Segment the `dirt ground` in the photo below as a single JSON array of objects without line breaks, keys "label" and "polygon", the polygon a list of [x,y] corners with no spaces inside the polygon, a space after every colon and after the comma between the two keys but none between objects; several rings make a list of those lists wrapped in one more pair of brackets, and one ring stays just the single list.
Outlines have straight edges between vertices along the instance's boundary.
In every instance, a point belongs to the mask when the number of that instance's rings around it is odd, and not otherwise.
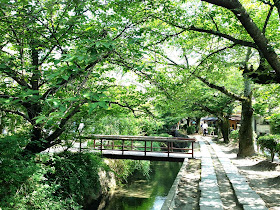
[{"label": "dirt ground", "polygon": [[270,210],[280,210],[280,163],[273,162],[269,161],[264,157],[260,155],[258,155],[248,158],[237,158],[238,144],[231,144],[225,145],[220,143],[219,145],[222,151],[227,154],[235,166],[238,166],[239,172],[247,178],[252,189],[256,191],[261,197],[264,201]]}]

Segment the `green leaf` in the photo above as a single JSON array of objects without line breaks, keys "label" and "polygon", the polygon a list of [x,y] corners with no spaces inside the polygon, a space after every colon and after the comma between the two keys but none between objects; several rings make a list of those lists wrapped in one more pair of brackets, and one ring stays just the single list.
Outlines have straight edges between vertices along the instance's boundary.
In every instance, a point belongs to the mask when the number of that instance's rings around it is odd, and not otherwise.
[{"label": "green leaf", "polygon": [[89,105],[89,110],[88,111],[90,115],[92,113],[95,108],[96,110],[96,108],[98,105],[98,103],[93,103]]},{"label": "green leaf", "polygon": [[69,78],[69,76],[67,75],[62,75],[62,77],[64,80],[68,80]]},{"label": "green leaf", "polygon": [[102,101],[98,102],[98,105],[103,108],[107,109],[108,107],[108,105],[106,101]]},{"label": "green leaf", "polygon": [[38,117],[37,116],[36,123],[37,124],[45,120],[46,118],[47,117],[43,115]]},{"label": "green leaf", "polygon": [[56,65],[61,62],[59,61],[61,60],[54,60],[54,64]]}]

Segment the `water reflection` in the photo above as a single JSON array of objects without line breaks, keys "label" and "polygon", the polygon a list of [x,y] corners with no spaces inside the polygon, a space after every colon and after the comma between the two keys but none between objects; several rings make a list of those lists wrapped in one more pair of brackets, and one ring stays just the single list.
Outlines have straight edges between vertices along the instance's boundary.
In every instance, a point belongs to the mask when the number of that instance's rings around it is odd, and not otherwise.
[{"label": "water reflection", "polygon": [[106,201],[106,206],[99,209],[108,210],[156,210],[160,209],[165,200],[165,196],[166,197],[181,167],[182,163],[172,162],[160,162],[153,161],[151,164],[151,172],[149,180],[142,179],[137,175],[130,180],[129,179],[129,184],[119,188],[111,199]]}]

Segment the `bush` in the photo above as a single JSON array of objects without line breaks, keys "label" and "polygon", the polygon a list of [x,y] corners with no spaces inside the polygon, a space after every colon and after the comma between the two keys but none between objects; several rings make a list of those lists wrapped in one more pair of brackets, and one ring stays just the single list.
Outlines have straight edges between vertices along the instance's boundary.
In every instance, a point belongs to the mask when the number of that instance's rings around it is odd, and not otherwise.
[{"label": "bush", "polygon": [[196,130],[196,126],[188,126],[186,130],[187,130],[187,134],[194,134]]},{"label": "bush", "polygon": [[216,129],[214,127],[208,127],[208,133],[209,135]]},{"label": "bush", "polygon": [[271,124],[271,129],[272,133],[276,134],[280,134],[280,113],[276,114],[274,114],[270,116],[269,121],[270,126]]},{"label": "bush", "polygon": [[235,140],[233,141],[238,141],[239,137],[239,130],[234,130],[230,132],[229,137],[229,138]]},{"label": "bush", "polygon": [[280,136],[278,135],[274,135],[268,134],[270,135],[261,136],[257,139],[257,143],[263,151],[266,150],[270,152],[272,163],[274,160],[275,153],[280,153],[278,149],[279,147],[280,140]]},{"label": "bush", "polygon": [[100,185],[98,172],[100,167],[102,166],[101,162],[101,158],[94,154],[90,153],[77,153],[65,152],[58,154],[54,155],[53,159],[49,165],[55,169],[52,173],[48,173],[47,179],[49,180],[49,183],[55,183],[60,187],[56,190],[56,194],[66,199],[67,198],[72,197],[75,201],[81,205],[85,204],[89,201],[95,199],[99,196]]},{"label": "bush", "polygon": [[41,154],[34,157],[25,158],[21,156],[22,149],[26,144],[28,140],[28,136],[20,135],[15,135],[11,136],[5,136],[0,139],[0,208],[7,209],[82,209],[74,200],[69,197],[65,198],[55,194],[56,190],[60,187],[57,183],[49,182],[46,178],[46,174],[51,172],[53,169],[42,162],[42,160],[49,160],[50,158],[48,154],[43,155]]}]

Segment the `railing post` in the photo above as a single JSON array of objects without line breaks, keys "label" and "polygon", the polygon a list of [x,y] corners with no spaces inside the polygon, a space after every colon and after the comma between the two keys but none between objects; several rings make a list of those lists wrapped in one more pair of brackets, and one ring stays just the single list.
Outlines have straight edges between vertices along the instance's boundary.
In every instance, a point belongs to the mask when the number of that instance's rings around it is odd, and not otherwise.
[{"label": "railing post", "polygon": [[96,146],[96,140],[94,138],[94,150]]},{"label": "railing post", "polygon": [[146,151],[147,141],[145,141],[145,157],[146,155]]},{"label": "railing post", "polygon": [[170,146],[170,142],[168,142],[168,156],[169,158]]},{"label": "railing post", "polygon": [[122,140],[122,155],[124,155],[124,140]]},{"label": "railing post", "polygon": [[192,140],[192,158],[194,158],[194,142]]},{"label": "railing post", "polygon": [[112,150],[114,150],[114,141],[112,141]]},{"label": "railing post", "polygon": [[133,150],[133,140],[131,140],[131,150]]},{"label": "railing post", "polygon": [[102,153],[102,149],[103,143],[102,145],[103,141],[102,143],[103,140],[101,138],[101,146],[100,151],[101,149],[101,155]]},{"label": "railing post", "polygon": [[171,142],[171,152],[173,152],[173,142]]},{"label": "railing post", "polygon": [[151,153],[153,150],[153,141],[151,141]]}]

